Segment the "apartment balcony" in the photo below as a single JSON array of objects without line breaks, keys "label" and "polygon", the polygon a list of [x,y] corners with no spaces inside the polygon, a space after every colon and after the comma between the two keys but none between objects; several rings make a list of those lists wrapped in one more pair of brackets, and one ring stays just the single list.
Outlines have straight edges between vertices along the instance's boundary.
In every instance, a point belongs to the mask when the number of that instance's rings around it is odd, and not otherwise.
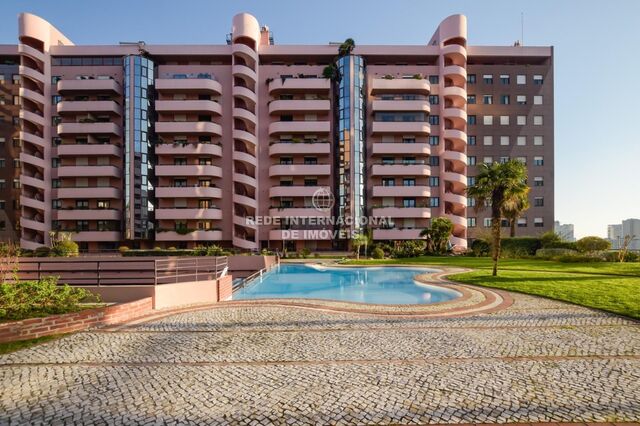
[{"label": "apartment balcony", "polygon": [[24,217],[20,217],[20,224],[22,228],[26,228],[42,232],[48,232],[47,227],[45,223],[31,219],[29,219],[23,216]]},{"label": "apartment balcony", "polygon": [[162,92],[188,92],[209,93],[217,95],[222,95],[222,87],[220,83],[212,79],[204,78],[192,78],[190,79],[155,79],[155,90]]},{"label": "apartment balcony", "polygon": [[43,243],[39,243],[34,241],[27,240],[22,238],[20,240],[20,247],[24,249],[30,250],[34,250],[44,245]]},{"label": "apartment balcony", "polygon": [[444,76],[449,78],[453,80],[454,84],[460,87],[464,87],[466,83],[467,79],[467,72],[465,68],[457,65],[450,65],[444,67],[443,72]]},{"label": "apartment balcony", "polygon": [[452,100],[465,104],[467,100],[467,93],[465,89],[460,87],[454,86],[449,86],[443,88],[442,95],[446,98],[452,98]]},{"label": "apartment balcony", "polygon": [[372,103],[372,111],[398,112],[411,111],[430,113],[430,104],[426,99],[424,100],[374,100]]},{"label": "apartment balcony", "polygon": [[452,45],[443,46],[441,49],[441,54],[443,55],[462,62],[466,61],[467,56],[467,52],[464,46],[456,44],[450,44]]},{"label": "apartment balcony", "polygon": [[452,235],[449,240],[451,244],[455,247],[459,247],[466,248],[467,246],[467,241],[465,238],[457,237]]},{"label": "apartment balcony", "polygon": [[256,82],[257,80],[257,73],[253,70],[247,66],[238,64],[236,65],[232,65],[232,74],[235,76],[241,76],[252,81]]},{"label": "apartment balcony", "polygon": [[246,101],[253,104],[258,104],[258,97],[256,93],[246,87],[240,86],[232,86],[232,96],[237,97]]},{"label": "apartment balcony", "polygon": [[84,93],[109,93],[121,95],[122,93],[122,87],[116,80],[110,79],[71,79],[67,80],[59,80],[57,84],[57,90],[59,94]]},{"label": "apartment balcony", "polygon": [[54,209],[53,218],[59,220],[120,220],[122,216],[122,211],[115,209],[72,209],[68,210],[60,209],[55,211]]},{"label": "apartment balcony", "polygon": [[377,142],[372,144],[372,154],[376,155],[395,154],[420,155],[429,155],[431,151],[431,146],[427,143],[391,143]]},{"label": "apartment balcony", "polygon": [[255,157],[251,154],[246,152],[238,151],[234,151],[233,154],[233,160],[238,161],[240,161],[250,165],[255,166],[257,165],[257,158]]},{"label": "apartment balcony", "polygon": [[[283,240],[310,241],[326,241],[334,239],[332,230],[326,229],[302,229],[286,231],[277,229],[269,230],[269,240],[279,241]],[[289,237],[286,239],[288,233]]]},{"label": "apartment balcony", "polygon": [[453,108],[445,108],[442,112],[442,116],[447,119],[450,119],[462,125],[466,124],[467,120],[467,113],[463,109],[459,108],[451,107]]},{"label": "apartment balcony", "polygon": [[30,46],[25,44],[18,44],[18,52],[19,54],[28,56],[40,62],[45,62],[45,54]]},{"label": "apartment balcony", "polygon": [[233,222],[234,224],[239,226],[248,228],[253,230],[257,230],[258,227],[256,223],[252,221],[250,221],[245,217],[233,214]]},{"label": "apartment balcony", "polygon": [[396,133],[420,135],[429,135],[431,131],[429,122],[394,122],[374,121],[372,124],[372,134],[392,133]]},{"label": "apartment balcony", "polygon": [[275,135],[276,134],[303,133],[309,134],[326,133],[330,132],[330,121],[279,121],[277,122],[272,122],[269,126],[269,134]]},{"label": "apartment balcony", "polygon": [[156,232],[156,241],[221,241],[223,238],[222,231],[216,230],[196,230],[185,234],[180,234],[174,231]]},{"label": "apartment balcony", "polygon": [[259,208],[258,207],[258,203],[257,200],[248,196],[237,194],[233,194],[233,202],[236,203],[255,209]]},{"label": "apartment balcony", "polygon": [[28,99],[42,105],[46,104],[45,100],[44,95],[33,90],[28,89],[20,87],[19,92],[20,97]]},{"label": "apartment balcony", "polygon": [[208,112],[219,115],[222,115],[222,108],[219,102],[208,100],[157,100],[155,103],[155,110],[158,112]]},{"label": "apartment balcony", "polygon": [[317,186],[274,186],[269,189],[269,197],[312,197],[315,193],[321,189],[327,187]]},{"label": "apartment balcony", "polygon": [[383,186],[377,185],[373,187],[373,191],[372,193],[373,197],[430,197],[431,193],[431,188],[427,186]]},{"label": "apartment balcony", "polygon": [[316,142],[312,143],[300,142],[291,142],[281,143],[277,142],[269,145],[269,155],[273,156],[276,155],[294,155],[298,154],[303,155],[313,155],[311,154],[319,155],[330,154],[331,150],[331,144],[327,142]]},{"label": "apartment balcony", "polygon": [[156,198],[211,198],[222,199],[222,189],[215,187],[195,186],[179,187],[155,186],[155,192]]},{"label": "apartment balcony", "polygon": [[181,176],[222,177],[222,170],[220,167],[212,165],[157,165],[155,168],[156,176]]},{"label": "apartment balcony", "polygon": [[244,141],[251,144],[255,146],[257,146],[258,142],[258,140],[256,136],[246,131],[237,129],[233,129],[232,131],[232,135],[233,139],[236,139]]},{"label": "apartment balcony", "polygon": [[185,144],[167,143],[155,145],[155,153],[158,155],[169,155],[173,156],[178,155],[211,155],[219,157],[222,157],[222,149],[220,145],[208,143],[189,143]]},{"label": "apartment balcony", "polygon": [[26,185],[34,187],[43,190],[48,187],[48,186],[43,179],[38,178],[21,174],[20,179],[21,185]]},{"label": "apartment balcony", "polygon": [[121,171],[118,167],[110,165],[86,165],[82,166],[61,166],[53,170],[57,177],[108,177],[121,178]]},{"label": "apartment balcony", "polygon": [[421,239],[420,232],[421,234],[421,229],[398,229],[373,229],[373,240],[410,240]]},{"label": "apartment balcony", "polygon": [[299,100],[274,100],[269,103],[269,114],[292,113],[300,113],[304,112],[308,113],[317,112],[329,112],[331,107],[329,100],[315,100],[301,99]]},{"label": "apartment balcony", "polygon": [[466,207],[467,203],[467,197],[464,195],[457,194],[450,192],[445,192],[443,196],[443,201],[452,203],[464,206]]},{"label": "apartment balcony", "polygon": [[21,195],[20,198],[20,205],[25,207],[29,207],[35,209],[44,211],[45,209],[45,204],[43,200],[39,200],[31,197],[29,196]]},{"label": "apartment balcony", "polygon": [[287,78],[283,80],[282,78],[274,78],[269,84],[268,88],[270,95],[280,91],[295,92],[320,91],[329,91],[331,86],[331,82],[329,79],[321,78]]},{"label": "apartment balcony", "polygon": [[255,241],[248,240],[242,237],[236,236],[234,235],[232,239],[232,245],[241,249],[250,250],[256,250],[258,247],[258,243],[254,242]]},{"label": "apartment balcony", "polygon": [[19,138],[24,142],[28,142],[41,147],[44,148],[51,146],[49,145],[50,144],[45,142],[44,138],[35,134],[24,131],[20,131],[22,132],[19,132]]},{"label": "apartment balcony", "polygon": [[466,228],[467,226],[467,221],[466,217],[452,214],[447,214],[447,218],[454,224],[454,227],[459,228]]},{"label": "apartment balcony", "polygon": [[115,242],[120,241],[121,237],[121,233],[118,231],[78,231],[73,233],[72,234],[72,239],[77,242]]},{"label": "apartment balcony", "polygon": [[34,81],[34,82],[42,84],[45,80],[45,75],[36,69],[32,68],[22,65],[21,64],[18,68],[19,75],[27,77]]},{"label": "apartment balcony", "polygon": [[57,156],[110,156],[121,157],[124,149],[120,146],[108,144],[70,144],[66,145],[61,145],[57,146]]},{"label": "apartment balcony", "polygon": [[272,217],[331,217],[331,210],[323,211],[325,210],[319,210],[313,207],[281,207],[279,208],[269,208],[269,215]]},{"label": "apartment balcony", "polygon": [[76,114],[103,113],[107,113],[121,116],[123,110],[121,105],[114,101],[104,100],[106,101],[60,101],[56,106],[58,114],[62,115],[65,114]]},{"label": "apartment balcony", "polygon": [[197,121],[193,122],[155,122],[155,131],[159,134],[177,134],[181,135],[188,134],[200,134],[222,136],[222,129],[220,125],[212,122],[202,121]]},{"label": "apartment balcony", "polygon": [[244,108],[240,108],[236,107],[237,108],[233,108],[232,113],[234,119],[240,119],[245,121],[245,123],[250,123],[250,125],[254,125],[257,124],[257,118],[255,114],[249,110]]},{"label": "apartment balcony", "polygon": [[121,189],[114,187],[69,187],[67,188],[58,188],[53,190],[53,198],[66,199],[121,199]]},{"label": "apartment balcony", "polygon": [[460,173],[448,171],[449,172],[444,172],[440,175],[442,180],[451,182],[466,187],[467,182],[467,178],[466,175]]},{"label": "apartment balcony", "polygon": [[254,178],[248,175],[240,173],[235,172],[233,175],[233,181],[236,182],[253,187],[257,187],[257,180]]},{"label": "apartment balcony", "polygon": [[428,94],[430,93],[430,85],[427,79],[416,79],[412,78],[408,79],[404,79],[396,78],[392,79],[374,78],[372,81],[371,86],[372,94],[385,93],[403,93]]},{"label": "apartment balcony", "polygon": [[21,152],[19,156],[21,164],[29,164],[44,169],[48,167],[48,162],[46,162],[43,158],[28,154],[25,152]]},{"label": "apartment balcony", "polygon": [[61,123],[57,125],[57,132],[60,136],[77,134],[81,135],[94,134],[101,134],[114,135],[122,138],[122,127],[116,123],[110,122],[91,122],[83,123],[77,122],[75,123]]},{"label": "apartment balcony", "polygon": [[218,220],[222,219],[222,210],[218,208],[156,208],[155,215],[156,220],[198,220],[202,219],[207,220]]},{"label": "apartment balcony", "polygon": [[20,119],[25,120],[30,122],[41,126],[45,126],[46,122],[45,118],[37,113],[22,109],[19,111],[19,115]]},{"label": "apartment balcony", "polygon": [[448,139],[466,144],[467,144],[467,134],[463,131],[455,129],[445,129],[443,135],[444,140]]},{"label": "apartment balcony", "polygon": [[234,43],[232,46],[232,50],[233,54],[237,54],[245,59],[247,59],[250,61],[255,61],[259,55],[255,51],[248,46],[241,43]]},{"label": "apartment balcony", "polygon": [[401,164],[374,164],[372,167],[372,175],[375,176],[430,176],[430,166],[425,164]]},{"label": "apartment balcony", "polygon": [[431,218],[431,213],[430,208],[424,207],[380,207],[372,209],[372,217],[408,218]]},{"label": "apartment balcony", "polygon": [[446,150],[441,155],[442,158],[447,160],[456,161],[463,163],[465,165],[467,165],[467,155],[461,152]]},{"label": "apartment balcony", "polygon": [[277,164],[269,167],[269,176],[323,176],[331,174],[331,166],[327,164]]}]

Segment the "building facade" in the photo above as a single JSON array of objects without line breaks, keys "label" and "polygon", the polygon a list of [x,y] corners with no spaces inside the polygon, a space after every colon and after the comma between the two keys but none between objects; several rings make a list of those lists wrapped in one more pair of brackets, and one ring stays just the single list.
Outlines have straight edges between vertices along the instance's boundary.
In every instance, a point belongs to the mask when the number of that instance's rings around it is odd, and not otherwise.
[{"label": "building facade", "polygon": [[607,237],[611,243],[613,249],[620,249],[624,243],[625,239],[628,235],[631,239],[628,245],[628,250],[640,250],[640,219],[635,219],[632,218],[623,220],[621,224],[608,225],[607,230]]},{"label": "building facade", "polygon": [[[272,33],[249,14],[235,15],[226,45],[147,45],[143,43],[93,46],[75,45],[49,23],[31,14],[19,16],[19,45],[2,47],[14,60],[18,78],[7,83],[7,70],[2,90],[18,91],[20,126],[7,131],[6,140],[17,135],[20,152],[20,244],[29,249],[48,244],[50,230],[71,231],[83,250],[111,250],[123,245],[130,247],[184,247],[213,243],[245,250],[307,248],[311,250],[347,248],[350,235],[370,228],[375,240],[414,240],[433,217],[446,216],[455,224],[451,243],[459,247],[490,229],[489,210],[477,210],[464,191],[473,181],[479,164],[516,158],[526,162],[529,172],[531,206],[518,221],[517,235],[538,235],[553,228],[553,48],[468,46],[466,17],[458,14],[445,19],[425,46],[358,46],[339,55],[337,45],[274,45]],[[331,197],[319,208],[318,193]]]},{"label": "building facade", "polygon": [[560,236],[563,241],[573,242],[577,241],[574,235],[574,224],[562,224],[558,221],[554,221],[554,232]]}]

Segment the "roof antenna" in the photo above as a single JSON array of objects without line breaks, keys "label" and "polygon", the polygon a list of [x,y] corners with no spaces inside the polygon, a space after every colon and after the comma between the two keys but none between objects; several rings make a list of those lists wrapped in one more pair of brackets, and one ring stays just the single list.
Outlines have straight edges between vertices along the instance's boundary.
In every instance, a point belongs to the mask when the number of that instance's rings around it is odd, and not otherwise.
[{"label": "roof antenna", "polygon": [[521,41],[520,43],[523,47],[524,45],[524,14],[525,13],[521,12]]}]

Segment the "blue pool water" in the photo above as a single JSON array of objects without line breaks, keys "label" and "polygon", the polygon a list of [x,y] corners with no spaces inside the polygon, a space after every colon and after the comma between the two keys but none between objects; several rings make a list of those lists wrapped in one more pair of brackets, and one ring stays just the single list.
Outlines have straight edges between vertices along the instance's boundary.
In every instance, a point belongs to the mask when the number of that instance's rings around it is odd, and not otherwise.
[{"label": "blue pool water", "polygon": [[460,296],[459,292],[449,289],[418,284],[413,279],[416,275],[434,270],[406,267],[384,267],[350,268],[314,266],[294,264],[281,264],[262,276],[252,280],[232,294],[234,300],[280,298],[298,298],[321,299],[378,304],[427,304],[451,300]]}]

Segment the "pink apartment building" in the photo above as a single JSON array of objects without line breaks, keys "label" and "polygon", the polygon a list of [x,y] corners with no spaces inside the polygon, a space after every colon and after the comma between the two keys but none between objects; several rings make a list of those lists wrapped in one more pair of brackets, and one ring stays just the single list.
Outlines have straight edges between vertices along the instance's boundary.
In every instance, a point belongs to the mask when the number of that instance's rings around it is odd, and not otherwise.
[{"label": "pink apartment building", "polygon": [[[553,228],[553,49],[549,47],[469,47],[465,15],[447,17],[425,45],[358,45],[351,53],[338,58],[338,45],[274,45],[270,29],[245,13],[234,16],[226,45],[148,45],[144,43],[91,46],[75,45],[51,24],[32,14],[19,15],[19,45],[0,46],[0,56],[15,59],[19,85],[19,172],[20,244],[30,250],[49,243],[49,230],[74,231],[73,237],[87,250],[110,250],[122,245],[144,248],[214,244],[248,250],[289,248],[317,250],[347,248],[349,239],[319,230],[359,231],[365,218],[388,217],[386,223],[372,226],[374,240],[416,239],[432,217],[448,216],[455,225],[452,243],[460,247],[488,226],[487,211],[477,213],[465,193],[479,163],[519,158],[528,164],[532,206],[518,222],[518,235],[534,235]],[[332,193],[336,204],[319,209],[314,195]],[[326,67],[333,65],[339,78],[324,78]]]}]

